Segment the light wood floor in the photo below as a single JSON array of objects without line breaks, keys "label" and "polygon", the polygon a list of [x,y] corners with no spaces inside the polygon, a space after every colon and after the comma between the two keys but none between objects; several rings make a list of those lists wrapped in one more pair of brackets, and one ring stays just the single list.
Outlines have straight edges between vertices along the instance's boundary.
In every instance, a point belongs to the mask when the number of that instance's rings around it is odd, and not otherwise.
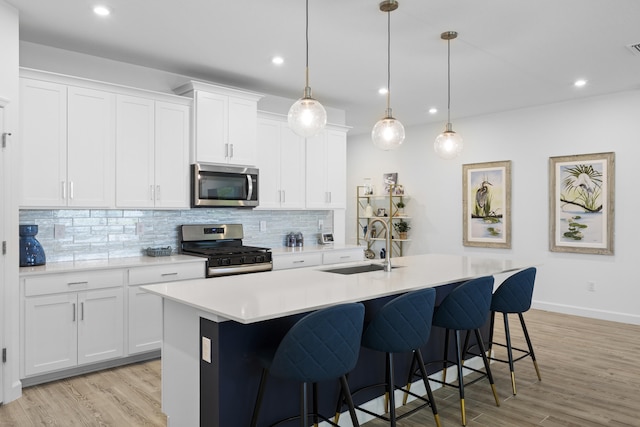
[{"label": "light wood floor", "polygon": [[[472,427],[525,427],[529,426],[562,427],[640,427],[640,370],[637,363],[640,353],[640,327],[534,310],[525,315],[542,375],[542,382],[538,381],[529,358],[516,363],[517,396],[512,396],[507,364],[495,363],[492,367],[502,406],[496,407],[488,383],[481,381],[466,388],[467,426]],[[46,425],[69,426],[166,426],[166,419],[160,410],[160,362],[156,360],[23,389],[23,398],[0,407],[0,426],[35,426]],[[443,426],[461,425],[457,389],[447,388],[434,391]],[[398,423],[399,427],[422,427],[436,425],[428,408]],[[525,346],[516,317],[511,320],[514,345]],[[365,424],[369,427],[385,426],[378,420]],[[496,336],[500,338],[502,322],[497,322]]]}]

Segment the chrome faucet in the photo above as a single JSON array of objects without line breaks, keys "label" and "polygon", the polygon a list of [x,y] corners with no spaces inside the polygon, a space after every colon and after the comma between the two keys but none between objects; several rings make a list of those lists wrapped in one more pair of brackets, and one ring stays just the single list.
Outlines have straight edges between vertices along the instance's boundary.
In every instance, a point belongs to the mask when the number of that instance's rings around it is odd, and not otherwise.
[{"label": "chrome faucet", "polygon": [[391,263],[391,249],[392,251],[391,242],[391,235],[389,224],[385,221],[381,219],[377,218],[370,221],[364,238],[365,241],[369,241],[370,235],[371,235],[372,225],[378,222],[382,224],[385,231],[385,259],[383,263],[385,273],[386,272],[391,272],[392,268]]}]

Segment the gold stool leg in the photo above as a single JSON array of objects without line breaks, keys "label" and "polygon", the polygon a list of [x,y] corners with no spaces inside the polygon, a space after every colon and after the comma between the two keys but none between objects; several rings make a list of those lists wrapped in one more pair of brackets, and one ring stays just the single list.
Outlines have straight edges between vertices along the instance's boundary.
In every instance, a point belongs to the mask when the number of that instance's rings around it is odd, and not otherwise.
[{"label": "gold stool leg", "polygon": [[411,385],[411,383],[408,383],[405,388],[407,390],[405,391],[408,391],[404,393],[403,400],[403,405],[406,405],[409,395],[407,392],[409,391],[410,391]]},{"label": "gold stool leg", "polygon": [[461,414],[462,424],[464,426],[466,426],[466,420],[465,401],[463,397],[462,399],[460,399]]},{"label": "gold stool leg", "polygon": [[513,395],[515,395],[517,394],[516,389],[515,377],[515,373],[513,372],[511,372],[511,377],[512,389]]},{"label": "gold stool leg", "polygon": [[539,381],[541,381],[541,377],[537,362],[535,359],[534,361],[533,361],[537,376]]},{"label": "gold stool leg", "polygon": [[491,386],[494,397],[496,404],[496,406],[500,406],[500,402],[495,385],[496,384],[491,384]]},{"label": "gold stool leg", "polygon": [[440,420],[439,414],[435,414],[434,417],[436,425],[436,427],[442,427]]}]

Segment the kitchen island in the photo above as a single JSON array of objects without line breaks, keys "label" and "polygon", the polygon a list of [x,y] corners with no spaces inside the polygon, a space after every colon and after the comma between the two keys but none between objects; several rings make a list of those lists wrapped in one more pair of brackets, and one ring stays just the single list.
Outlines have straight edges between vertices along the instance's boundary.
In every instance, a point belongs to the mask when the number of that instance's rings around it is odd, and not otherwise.
[{"label": "kitchen island", "polygon": [[[300,316],[307,312],[341,303],[363,301],[369,308],[382,304],[395,295],[420,288],[435,287],[440,301],[457,284],[476,277],[506,273],[530,266],[530,262],[491,258],[431,254],[393,258],[393,272],[375,271],[348,275],[330,272],[335,266],[322,266],[143,286],[144,290],[163,297],[162,408],[168,419],[168,426],[211,426],[248,425],[256,393],[260,371],[253,350],[277,341]],[[275,397],[272,402],[265,400],[264,408],[282,407],[282,402],[289,402],[297,409],[297,385],[287,386],[274,380],[265,394]],[[341,264],[338,268],[371,263],[362,262],[353,264]],[[357,373],[349,381],[359,381]],[[278,417],[275,413],[264,417]]]}]

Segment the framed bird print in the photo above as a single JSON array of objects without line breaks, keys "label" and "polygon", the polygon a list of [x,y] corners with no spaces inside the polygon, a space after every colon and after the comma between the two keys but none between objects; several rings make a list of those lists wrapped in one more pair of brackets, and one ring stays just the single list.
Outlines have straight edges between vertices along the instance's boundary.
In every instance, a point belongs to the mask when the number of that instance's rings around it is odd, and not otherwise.
[{"label": "framed bird print", "polygon": [[511,161],[498,161],[485,163],[463,164],[463,246],[498,248],[511,248]]},{"label": "framed bird print", "polygon": [[550,252],[570,252],[609,255],[613,255],[614,231],[614,178],[615,152],[604,153],[550,157],[549,162],[550,179],[549,183],[550,205]]}]

